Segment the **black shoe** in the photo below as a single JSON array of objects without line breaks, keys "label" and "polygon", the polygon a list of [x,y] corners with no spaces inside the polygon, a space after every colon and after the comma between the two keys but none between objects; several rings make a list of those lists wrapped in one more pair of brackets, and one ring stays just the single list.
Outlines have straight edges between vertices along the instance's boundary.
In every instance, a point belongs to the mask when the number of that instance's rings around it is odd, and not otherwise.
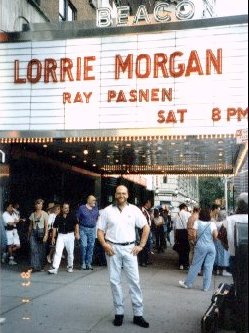
[{"label": "black shoe", "polygon": [[149,327],[149,323],[145,321],[145,319],[141,316],[134,316],[133,321],[133,323],[139,326],[144,328],[148,328]]},{"label": "black shoe", "polygon": [[113,325],[116,326],[122,326],[123,322],[124,315],[115,315],[115,319],[113,321]]}]

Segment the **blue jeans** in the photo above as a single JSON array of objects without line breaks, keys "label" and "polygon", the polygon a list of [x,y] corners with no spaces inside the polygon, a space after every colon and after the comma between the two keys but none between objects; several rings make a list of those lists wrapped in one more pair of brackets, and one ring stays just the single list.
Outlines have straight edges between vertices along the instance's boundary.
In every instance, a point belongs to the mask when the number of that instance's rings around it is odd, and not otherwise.
[{"label": "blue jeans", "polygon": [[93,251],[95,242],[96,234],[96,229],[95,227],[93,228],[84,227],[80,226],[80,259],[81,265],[85,264],[88,265],[92,264]]}]

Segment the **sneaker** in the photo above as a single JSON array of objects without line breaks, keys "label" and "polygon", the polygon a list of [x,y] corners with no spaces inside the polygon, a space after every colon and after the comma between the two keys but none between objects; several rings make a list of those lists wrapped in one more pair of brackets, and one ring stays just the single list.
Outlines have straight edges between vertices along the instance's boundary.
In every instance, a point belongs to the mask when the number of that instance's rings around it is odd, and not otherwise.
[{"label": "sneaker", "polygon": [[81,267],[82,270],[86,270],[87,269],[86,264],[82,264]]},{"label": "sneaker", "polygon": [[0,317],[0,324],[3,324],[6,320],[6,318],[2,317]]},{"label": "sneaker", "polygon": [[185,283],[185,282],[180,280],[179,283],[179,284],[182,288],[189,289],[189,288]]},{"label": "sneaker", "polygon": [[231,276],[233,275],[227,271],[223,271],[222,276],[232,277]]},{"label": "sneaker", "polygon": [[89,270],[93,270],[93,268],[91,264],[87,265],[86,264],[86,269]]},{"label": "sneaker", "polygon": [[55,268],[50,268],[52,269],[48,270],[48,273],[51,274],[57,274],[58,270]]},{"label": "sneaker", "polygon": [[115,315],[115,317],[113,321],[113,325],[116,326],[122,326],[123,322],[124,315]]},{"label": "sneaker", "polygon": [[133,323],[139,326],[144,328],[148,328],[149,327],[149,323],[145,321],[145,319],[141,316],[134,316],[133,321]]},{"label": "sneaker", "polygon": [[9,260],[9,265],[17,265],[17,262],[16,262],[12,259]]},{"label": "sneaker", "polygon": [[67,270],[67,272],[72,273],[73,272],[73,268],[72,267],[68,267]]},{"label": "sneaker", "polygon": [[184,270],[184,266],[182,265],[180,265],[179,269],[182,270]]}]

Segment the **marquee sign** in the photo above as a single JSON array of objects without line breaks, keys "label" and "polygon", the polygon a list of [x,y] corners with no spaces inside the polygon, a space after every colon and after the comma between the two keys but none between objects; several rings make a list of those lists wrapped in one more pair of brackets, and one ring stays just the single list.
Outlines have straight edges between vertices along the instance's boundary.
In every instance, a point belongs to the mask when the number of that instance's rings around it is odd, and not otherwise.
[{"label": "marquee sign", "polygon": [[248,57],[247,42],[247,25],[241,25],[179,31],[165,31],[154,33],[48,41],[36,41],[17,43],[6,43],[1,45],[0,56],[0,130],[81,130],[128,129],[134,128],[153,130],[164,128],[168,135],[186,135],[235,133],[237,129],[247,126],[248,111],[247,106],[247,61]]}]

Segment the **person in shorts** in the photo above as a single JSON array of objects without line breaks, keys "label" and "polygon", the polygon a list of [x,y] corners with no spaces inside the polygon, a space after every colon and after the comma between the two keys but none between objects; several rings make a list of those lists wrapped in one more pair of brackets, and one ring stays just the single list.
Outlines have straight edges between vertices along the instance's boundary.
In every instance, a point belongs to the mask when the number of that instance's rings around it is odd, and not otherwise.
[{"label": "person in shorts", "polygon": [[16,265],[17,263],[14,259],[14,255],[16,251],[20,248],[20,240],[19,235],[17,229],[17,224],[20,220],[14,211],[13,204],[10,202],[6,202],[4,206],[4,210],[5,210],[2,216],[3,221],[6,232],[7,244],[9,259],[9,265]]}]

